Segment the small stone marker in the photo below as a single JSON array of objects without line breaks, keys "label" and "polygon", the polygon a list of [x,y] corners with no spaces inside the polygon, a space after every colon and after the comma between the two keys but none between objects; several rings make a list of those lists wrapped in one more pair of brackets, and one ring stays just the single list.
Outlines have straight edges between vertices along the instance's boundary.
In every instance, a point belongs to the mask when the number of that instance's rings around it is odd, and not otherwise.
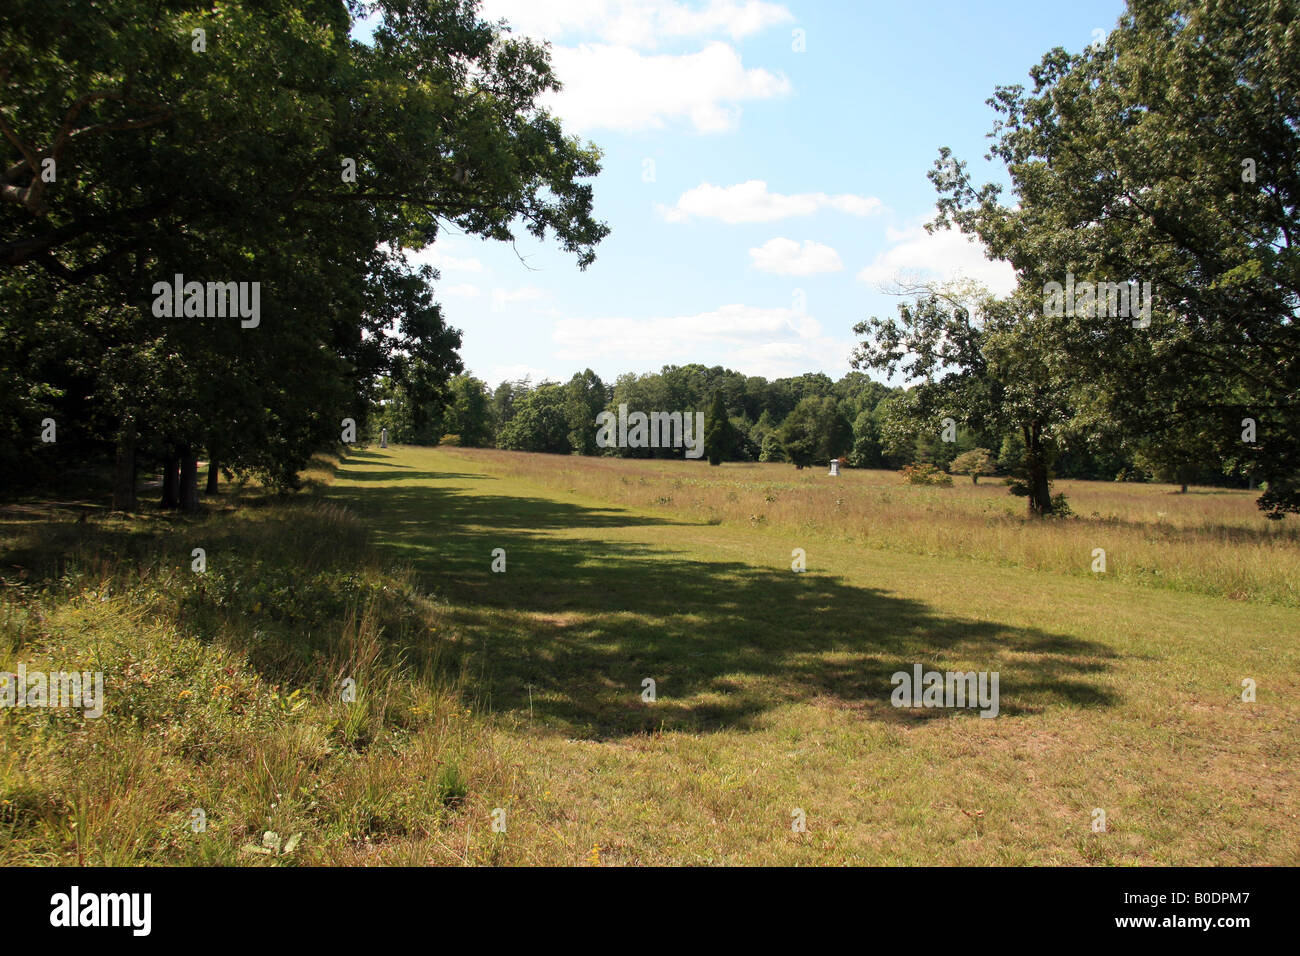
[{"label": "small stone marker", "polygon": [[838,459],[831,459],[830,464],[830,470],[827,476],[839,476],[839,463]]},{"label": "small stone marker", "polygon": [[381,448],[387,448],[387,432],[386,428],[381,428]]}]

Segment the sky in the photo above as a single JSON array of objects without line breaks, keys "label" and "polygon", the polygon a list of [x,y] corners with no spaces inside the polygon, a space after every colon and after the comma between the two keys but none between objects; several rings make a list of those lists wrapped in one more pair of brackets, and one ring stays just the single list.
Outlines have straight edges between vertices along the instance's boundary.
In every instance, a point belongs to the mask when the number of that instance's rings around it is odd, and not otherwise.
[{"label": "sky", "polygon": [[984,160],[995,115],[986,102],[998,85],[1029,84],[1028,71],[1053,46],[1079,51],[1115,27],[1123,0],[913,0],[906,2],[723,0],[483,0],[483,16],[508,21],[516,33],[551,42],[553,65],[565,89],[543,101],[568,130],[603,150],[602,171],[593,183],[596,215],[612,228],[586,272],[554,242],[538,242],[521,229],[513,246],[447,231],[412,259],[439,269],[435,291],[449,323],[463,331],[462,357],[468,370],[493,386],[506,379],[564,380],[588,367],[610,383],[622,372],[653,372],[668,364],[703,363],[772,378],[822,371],[836,380],[849,371],[856,322],[895,313],[898,299],[884,289],[900,276],[971,277],[998,291],[1010,290],[1012,271],[957,232],[925,233],[937,196],[926,175],[944,145],[968,164],[976,182],[1006,181],[1002,167]]}]

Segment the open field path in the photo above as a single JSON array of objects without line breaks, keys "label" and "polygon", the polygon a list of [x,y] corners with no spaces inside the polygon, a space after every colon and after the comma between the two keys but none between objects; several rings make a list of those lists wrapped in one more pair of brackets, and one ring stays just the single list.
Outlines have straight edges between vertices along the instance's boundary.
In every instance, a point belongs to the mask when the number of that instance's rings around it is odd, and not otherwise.
[{"label": "open field path", "polygon": [[[633,510],[531,484],[452,449],[391,448],[351,453],[325,494],[361,515],[381,545],[412,565],[447,602],[449,629],[472,674],[480,707],[493,715],[495,741],[523,770],[523,792],[501,793],[521,860],[580,862],[595,846],[606,862],[1127,863],[1300,863],[1300,611],[940,557],[874,551],[735,524],[710,525],[662,511]],[[916,666],[941,671],[997,671],[1000,713],[985,720],[974,710],[894,708],[890,675]],[[807,574],[790,570],[793,548],[807,550]],[[1258,687],[1256,702],[1241,701],[1245,677]],[[506,572],[490,570],[497,548],[505,551]],[[644,680],[653,679],[657,700],[642,700]],[[1105,810],[1106,833],[1094,832],[1097,810]]]}]

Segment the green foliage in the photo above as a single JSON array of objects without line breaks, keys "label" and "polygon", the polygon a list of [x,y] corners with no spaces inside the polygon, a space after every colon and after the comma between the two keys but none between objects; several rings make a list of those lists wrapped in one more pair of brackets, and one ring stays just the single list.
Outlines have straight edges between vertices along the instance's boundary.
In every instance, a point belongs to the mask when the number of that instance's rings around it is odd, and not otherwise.
[{"label": "green foliage", "polygon": [[986,448],[975,448],[958,456],[949,464],[949,471],[954,474],[970,475],[974,484],[978,484],[979,476],[993,474],[993,462],[992,453]]},{"label": "green foliage", "polygon": [[716,466],[734,453],[735,434],[726,410],[721,391],[714,391],[712,402],[706,418],[704,442],[704,451],[710,465]]},{"label": "green foliage", "polygon": [[492,416],[498,436],[505,427],[512,420],[518,403],[533,389],[529,377],[523,379],[500,383],[493,392],[492,399]]},{"label": "green foliage", "polygon": [[500,433],[498,441],[502,449],[559,454],[570,454],[570,420],[566,412],[567,397],[564,387],[555,383],[543,383],[526,395],[515,407],[513,417]]},{"label": "green foliage", "polygon": [[[1144,458],[1175,477],[1193,452],[1221,471],[1271,483],[1258,504],[1272,518],[1300,510],[1300,417],[1294,413],[1300,380],[1300,325],[1295,321],[1300,248],[1291,238],[1300,234],[1300,95],[1300,41],[1293,4],[1227,4],[1203,0],[1133,0],[1106,41],[1076,54],[1053,48],[1032,71],[1033,88],[1000,87],[991,101],[998,111],[992,155],[1006,164],[1013,192],[1005,203],[996,183],[977,188],[945,148],[931,176],[940,192],[938,225],[957,225],[1017,269],[1023,293],[1042,309],[1046,282],[1064,283],[1069,272],[1081,281],[1150,282],[1154,304],[1147,324],[1135,327],[1131,316],[1059,315],[1040,318],[1036,357],[1069,357],[1061,392],[1085,390],[1125,436],[1142,436]],[[1241,439],[1245,418],[1259,425],[1255,442]]]},{"label": "green foliage", "polygon": [[390,442],[401,444],[438,445],[440,436],[446,427],[443,408],[439,402],[433,401],[418,403],[411,398],[411,391],[404,383],[385,377],[380,380],[375,403],[369,415],[368,430],[370,441],[378,442],[385,428]]},{"label": "green foliage", "polygon": [[853,438],[852,428],[841,412],[835,399],[828,395],[822,397],[810,396],[801,400],[783,424],[779,436],[787,458],[800,469],[817,462],[840,457],[851,445]]},{"label": "green foliage", "polygon": [[848,456],[848,463],[855,468],[884,468],[884,453],[881,440],[881,429],[873,409],[864,409],[857,416],[853,425],[853,446]]},{"label": "green foliage", "polygon": [[759,460],[763,462],[784,462],[789,461],[778,433],[772,432],[763,437]]},{"label": "green foliage", "polygon": [[[405,403],[394,429],[434,440],[449,378],[459,371],[460,332],[448,326],[430,288],[438,274],[411,266],[406,251],[429,245],[447,224],[464,233],[509,242],[520,227],[540,238],[553,234],[584,269],[608,229],[592,217],[589,179],[599,171],[599,151],[567,136],[539,102],[557,87],[546,48],[479,19],[473,3],[382,0],[369,6],[380,18],[372,46],[350,38],[355,5],[341,0],[243,0],[206,7],[185,1],[14,0],[0,24],[0,73],[5,77],[0,198],[0,291],[7,306],[0,314],[0,419],[17,439],[0,459],[8,477],[25,473],[34,423],[47,415],[79,427],[61,453],[105,461],[115,446],[145,459],[192,460],[205,448],[230,469],[258,474],[288,489],[314,449],[338,439],[342,418],[353,418],[362,430],[384,387]],[[238,318],[154,316],[153,285],[179,274],[187,281],[258,282],[261,314],[257,327],[241,328]],[[40,177],[44,158],[57,161],[54,183]],[[482,428],[456,425],[472,441],[486,440]],[[195,29],[205,30],[205,49],[195,50]]]},{"label": "green foliage", "polygon": [[1065,354],[1051,346],[1047,322],[1037,315],[1030,297],[1023,293],[998,301],[972,282],[950,282],[918,287],[914,301],[900,302],[897,319],[872,318],[855,326],[855,333],[867,337],[854,352],[854,364],[923,380],[894,405],[914,433],[940,434],[940,422],[945,416],[974,429],[999,433],[1019,431],[1025,439],[1023,469],[1030,514],[1050,513],[1050,464],[1058,435],[1070,418],[1074,368]]},{"label": "green foliage", "polygon": [[493,443],[490,397],[485,383],[465,373],[452,378],[448,386],[449,402],[442,416],[442,425],[445,430],[456,435],[458,439],[456,444],[468,447],[490,447]]},{"label": "green foliage", "polygon": [[1052,502],[1051,518],[1065,518],[1074,517],[1074,513],[1072,509],[1069,505],[1065,494],[1062,492],[1053,495]]},{"label": "green foliage", "polygon": [[565,413],[569,428],[568,440],[574,454],[597,455],[600,450],[596,443],[596,417],[605,408],[610,396],[608,390],[598,375],[588,368],[572,377],[565,387]]}]

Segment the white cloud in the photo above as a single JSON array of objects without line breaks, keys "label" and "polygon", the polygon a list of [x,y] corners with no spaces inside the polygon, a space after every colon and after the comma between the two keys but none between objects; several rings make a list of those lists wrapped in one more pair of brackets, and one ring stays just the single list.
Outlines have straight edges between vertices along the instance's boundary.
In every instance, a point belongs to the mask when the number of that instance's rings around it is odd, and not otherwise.
[{"label": "white cloud", "polygon": [[839,254],[832,247],[806,239],[802,245],[791,239],[778,237],[770,240],[762,246],[749,250],[753,266],[761,271],[779,275],[802,276],[840,271],[843,267]]},{"label": "white cloud", "polygon": [[785,377],[796,376],[816,369],[827,369],[834,379],[849,371],[849,357],[853,346],[853,342],[824,338],[811,341],[766,343],[737,349],[730,353],[725,364],[748,375],[760,375],[770,380]]},{"label": "white cloud", "polygon": [[555,338],[561,347],[560,357],[599,356],[641,357],[652,353],[679,357],[689,355],[703,345],[712,344],[743,343],[754,339],[781,336],[793,338],[810,338],[820,334],[820,324],[809,316],[790,308],[762,308],[732,303],[709,312],[692,315],[638,319],[626,318],[563,319],[556,323]]},{"label": "white cloud", "polygon": [[452,272],[469,272],[480,273],[484,271],[484,266],[480,260],[472,256],[460,257],[448,254],[448,244],[444,241],[430,245],[419,251],[409,254],[410,262],[416,266],[428,264],[441,273]]},{"label": "white cloud", "polygon": [[685,222],[693,218],[712,218],[731,224],[773,221],[794,216],[806,216],[827,208],[858,216],[866,216],[879,210],[882,204],[879,199],[851,194],[804,193],[787,195],[768,191],[766,181],[750,180],[733,186],[719,187],[706,182],[683,193],[672,207],[659,206],[660,211],[669,222]]},{"label": "white cloud", "polygon": [[507,305],[522,303],[538,302],[549,297],[550,293],[543,289],[531,285],[513,289],[493,289],[491,293],[491,300],[493,311],[503,311]]},{"label": "white cloud", "polygon": [[936,278],[945,280],[961,277],[977,280],[998,296],[1010,293],[1015,288],[1015,274],[1010,264],[1002,261],[991,261],[986,257],[981,243],[955,229],[927,233],[921,225],[901,230],[890,228],[886,235],[892,246],[856,274],[859,280],[878,285],[911,278]]},{"label": "white cloud", "polygon": [[562,36],[578,36],[618,45],[652,48],[669,39],[724,35],[736,41],[772,25],[793,21],[794,17],[784,5],[760,0],[712,0],[702,6],[693,6],[674,0],[483,0],[482,15],[487,19],[505,18],[515,32],[536,38],[555,40]]},{"label": "white cloud", "polygon": [[636,319],[628,318],[563,319],[555,324],[556,359],[580,365],[616,364],[620,369],[635,368],[646,369],[672,363],[702,362],[722,364],[749,374],[780,376],[800,373],[814,367],[846,368],[852,344],[824,337],[821,325],[813,317],[791,308],[763,308],[733,303],[708,312],[691,315]]},{"label": "white cloud", "polygon": [[482,378],[489,386],[493,388],[505,381],[513,382],[521,379],[528,378],[534,386],[544,381],[560,381],[545,370],[521,363],[521,364],[500,365],[492,366]]},{"label": "white cloud", "polygon": [[659,130],[674,121],[689,121],[698,132],[709,133],[731,130],[738,124],[741,101],[771,98],[789,93],[791,86],[786,76],[757,68],[746,69],[738,52],[726,43],[714,42],[697,52],[677,55],[644,55],[629,47],[597,44],[553,48],[553,66],[565,89],[543,101],[571,128],[584,131],[599,128],[627,131]]}]

